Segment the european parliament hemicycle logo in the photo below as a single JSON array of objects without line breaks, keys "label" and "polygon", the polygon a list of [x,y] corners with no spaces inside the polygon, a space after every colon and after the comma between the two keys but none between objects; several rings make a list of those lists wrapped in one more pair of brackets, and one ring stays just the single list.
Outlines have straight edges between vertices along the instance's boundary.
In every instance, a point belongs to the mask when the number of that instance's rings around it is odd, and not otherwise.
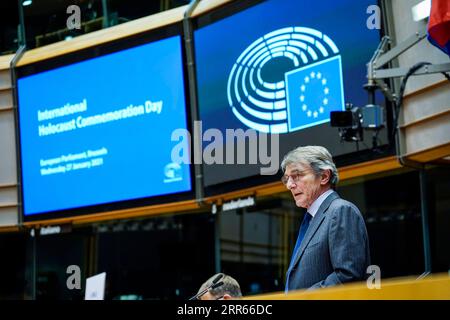
[{"label": "european parliament hemicycle logo", "polygon": [[248,127],[266,133],[288,133],[324,123],[329,121],[330,111],[345,110],[343,88],[341,57],[338,48],[328,36],[317,30],[304,27],[287,27],[269,33],[259,38],[244,50],[233,66],[228,79],[227,92],[229,104],[238,120]]}]

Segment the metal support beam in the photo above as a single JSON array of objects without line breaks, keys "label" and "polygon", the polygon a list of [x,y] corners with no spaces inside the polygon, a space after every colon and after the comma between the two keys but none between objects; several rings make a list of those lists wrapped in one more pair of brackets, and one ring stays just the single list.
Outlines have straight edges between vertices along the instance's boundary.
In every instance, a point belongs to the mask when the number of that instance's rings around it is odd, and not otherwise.
[{"label": "metal support beam", "polygon": [[397,97],[397,95],[391,91],[391,90],[387,84],[377,79],[375,81],[378,87],[389,101],[394,102],[392,101],[396,101]]},{"label": "metal support beam", "polygon": [[219,212],[215,214],[214,221],[215,232],[214,233],[214,247],[215,255],[214,253],[215,261],[215,273],[219,273],[222,271],[221,260],[221,212],[220,214]]},{"label": "metal support beam", "polygon": [[413,35],[408,38],[386,53],[382,55],[374,62],[374,66],[376,69],[380,68],[386,64],[391,61],[417,43],[426,37],[426,29],[422,28]]},{"label": "metal support beam", "polygon": [[109,15],[108,4],[108,0],[102,0],[102,5],[103,17],[102,28],[107,28],[110,26]]},{"label": "metal support beam", "polygon": [[[389,69],[373,70],[373,78],[376,79],[390,78],[399,77],[403,77],[409,70],[409,68],[393,68]],[[450,71],[450,63],[444,63],[440,64],[436,64],[428,65],[424,66],[414,73],[414,75],[422,75],[446,72]]]},{"label": "metal support beam", "polygon": [[26,45],[22,44],[17,51],[14,56],[10,63],[10,70],[11,84],[13,100],[14,117],[15,129],[15,141],[16,157],[16,161],[17,189],[17,201],[18,223],[19,227],[23,227],[23,216],[22,212],[23,208],[21,178],[22,180],[21,160],[20,140],[19,138],[20,134],[19,125],[18,100],[17,81],[16,66],[22,57],[26,50]]},{"label": "metal support beam", "polygon": [[[193,29],[192,22],[190,18],[193,12],[200,1],[201,0],[194,0],[189,5],[184,15],[183,24],[183,28],[185,45],[187,62],[188,81],[190,102],[191,120],[193,124],[199,119],[198,113],[197,94],[197,88],[195,64]],[[194,183],[196,200],[199,205],[204,205],[203,176],[203,169],[201,164],[197,164],[193,163],[194,169],[195,185]],[[195,146],[197,142],[193,141],[193,145]],[[192,137],[196,136],[194,133]],[[199,144],[201,146],[200,141]]]},{"label": "metal support beam", "polygon": [[423,240],[424,260],[425,273],[431,273],[432,264],[431,255],[430,237],[429,226],[429,217],[428,213],[429,209],[428,202],[427,176],[425,168],[421,168],[419,172],[420,176],[420,183],[421,205],[422,229],[423,236]]},{"label": "metal support beam", "polygon": [[19,22],[18,29],[18,43],[19,47],[27,45],[26,44],[26,38],[25,25],[23,7],[22,0],[19,0],[18,3]]}]

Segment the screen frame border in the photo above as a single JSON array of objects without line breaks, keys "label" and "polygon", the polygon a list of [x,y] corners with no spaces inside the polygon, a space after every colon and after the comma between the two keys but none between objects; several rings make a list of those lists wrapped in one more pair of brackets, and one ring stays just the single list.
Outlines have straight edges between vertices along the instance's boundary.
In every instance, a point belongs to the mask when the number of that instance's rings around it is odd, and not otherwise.
[{"label": "screen frame border", "polygon": [[[377,154],[373,154],[372,149],[366,149],[340,155],[333,158],[337,168],[361,163],[395,155],[396,151],[395,141],[389,133],[392,132],[392,104],[387,98],[383,96],[383,101],[386,108],[386,117],[387,143],[379,146]],[[220,5],[193,18],[193,38],[195,49],[195,33],[197,30],[239,13],[244,10],[251,8],[266,1],[267,0],[250,0],[245,2],[233,1]],[[282,174],[279,170],[277,174],[268,176],[256,175],[241,178],[230,181],[222,182],[207,186],[203,185],[205,196],[209,197],[259,186],[280,181]],[[385,19],[380,19],[381,27],[379,31],[379,36],[380,40],[389,33],[388,27]],[[376,4],[380,8],[382,16],[386,16],[386,9],[383,0],[376,0]],[[389,78],[388,81],[392,87],[393,81]],[[197,100],[198,110],[200,116],[200,106]],[[196,65],[199,62],[195,61]],[[199,96],[197,91],[197,97]]]},{"label": "screen frame border", "polygon": [[137,209],[148,206],[191,200],[195,200],[195,182],[193,165],[189,163],[190,181],[191,187],[188,191],[124,200],[58,210],[40,212],[26,215],[23,193],[22,158],[22,140],[20,126],[20,108],[18,100],[18,82],[20,78],[80,62],[150,43],[176,36],[180,39],[184,93],[186,130],[192,131],[192,122],[190,110],[190,97],[186,59],[186,49],[182,22],[176,22],[161,27],[134,34],[97,45],[81,49],[76,51],[17,67],[13,70],[15,74],[14,81],[16,100],[16,133],[17,137],[16,156],[18,180],[20,184],[18,189],[19,209],[19,215],[24,222],[31,222],[56,219],[83,217],[87,215],[93,217],[97,214],[102,214],[127,209]]}]

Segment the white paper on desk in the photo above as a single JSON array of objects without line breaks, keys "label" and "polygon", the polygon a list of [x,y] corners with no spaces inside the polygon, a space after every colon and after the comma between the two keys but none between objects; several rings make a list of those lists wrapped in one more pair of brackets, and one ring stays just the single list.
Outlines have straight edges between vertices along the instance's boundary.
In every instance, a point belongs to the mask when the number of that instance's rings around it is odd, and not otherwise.
[{"label": "white paper on desk", "polygon": [[106,273],[104,272],[97,275],[87,278],[86,281],[85,300],[103,300],[104,298],[105,285]]}]

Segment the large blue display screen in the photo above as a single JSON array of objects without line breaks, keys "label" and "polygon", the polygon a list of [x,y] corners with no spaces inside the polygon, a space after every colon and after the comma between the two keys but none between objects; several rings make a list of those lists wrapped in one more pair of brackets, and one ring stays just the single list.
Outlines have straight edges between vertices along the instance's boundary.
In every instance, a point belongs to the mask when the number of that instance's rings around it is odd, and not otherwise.
[{"label": "large blue display screen", "polygon": [[[367,94],[362,87],[366,82],[366,64],[372,56],[380,40],[380,30],[368,28],[368,8],[377,2],[372,0],[313,1],[299,0],[267,0],[220,19],[213,15],[204,19],[199,19],[198,28],[195,32],[196,60],[199,110],[204,130],[217,129],[224,133],[227,129],[252,129],[261,133],[280,134],[280,160],[286,152],[300,145],[315,144],[327,147],[334,156],[355,151],[355,144],[342,145],[337,128],[330,128],[330,111],[344,110],[347,102],[360,106],[367,103]],[[206,186],[259,174],[258,166],[230,167],[210,165],[204,167]]]},{"label": "large blue display screen", "polygon": [[190,168],[188,164],[171,163],[172,130],[187,127],[181,43],[181,37],[175,36],[66,66],[20,78],[18,82],[18,93],[20,128],[24,214],[29,215],[115,202],[170,194],[191,190]]}]

